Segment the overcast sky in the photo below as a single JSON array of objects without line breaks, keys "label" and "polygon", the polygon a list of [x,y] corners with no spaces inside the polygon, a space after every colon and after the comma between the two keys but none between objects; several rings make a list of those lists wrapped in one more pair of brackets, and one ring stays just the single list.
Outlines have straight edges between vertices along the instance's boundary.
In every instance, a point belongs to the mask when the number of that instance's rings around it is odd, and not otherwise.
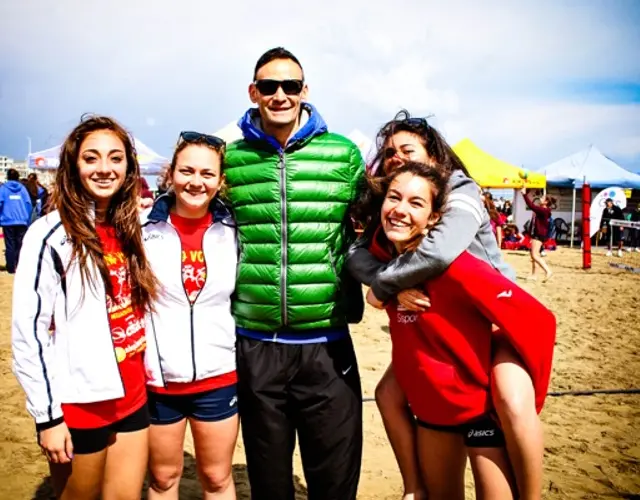
[{"label": "overcast sky", "polygon": [[313,2],[121,0],[1,0],[0,5],[0,153],[23,160],[31,136],[34,151],[59,144],[85,111],[112,115],[157,152],[169,156],[180,129],[213,132],[236,119],[250,106],[247,93],[256,59],[272,46],[285,46],[302,60],[312,101],[333,131],[345,134],[356,128],[371,136],[403,106],[419,117],[430,115],[452,144],[467,136],[498,158],[531,168],[540,167],[594,144],[612,159],[633,170],[640,170],[640,1],[630,0],[575,1],[548,0],[520,1],[330,0]]}]

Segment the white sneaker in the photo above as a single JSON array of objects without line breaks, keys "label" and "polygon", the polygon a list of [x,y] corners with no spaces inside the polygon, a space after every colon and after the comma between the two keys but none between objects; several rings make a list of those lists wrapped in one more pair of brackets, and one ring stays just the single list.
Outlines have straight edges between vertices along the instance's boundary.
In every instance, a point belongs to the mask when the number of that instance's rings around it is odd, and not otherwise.
[{"label": "white sneaker", "polygon": [[612,256],[612,253],[609,249],[606,253],[607,258],[608,257]]},{"label": "white sneaker", "polygon": [[639,253],[640,253],[640,247],[636,247],[638,248],[635,248],[635,251]]},{"label": "white sneaker", "polygon": [[617,256],[621,258],[622,256],[623,258],[623,253],[621,249],[618,249],[617,254]]}]

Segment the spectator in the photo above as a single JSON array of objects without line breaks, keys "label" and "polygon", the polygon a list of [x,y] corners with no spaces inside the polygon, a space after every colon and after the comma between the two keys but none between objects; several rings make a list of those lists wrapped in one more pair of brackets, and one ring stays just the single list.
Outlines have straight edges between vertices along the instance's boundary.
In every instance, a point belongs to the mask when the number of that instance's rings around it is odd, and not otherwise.
[{"label": "spectator", "polygon": [[484,196],[484,205],[486,210],[489,215],[491,227],[496,239],[498,245],[498,249],[502,247],[503,234],[502,227],[505,221],[497,209],[492,200],[489,193],[485,193],[490,196]]},{"label": "spectator", "polygon": [[150,189],[147,181],[144,177],[140,176],[139,181],[139,199],[138,201],[139,209],[145,209],[149,208],[153,205],[154,199],[153,193]]},{"label": "spectator", "polygon": [[[629,228],[630,236],[630,252],[635,248],[635,252],[640,252],[640,228]],[[631,212],[630,217],[630,221],[640,223],[640,203],[638,203],[635,209]]]},{"label": "spectator", "polygon": [[32,203],[28,192],[24,185],[21,183],[18,171],[14,169],[9,169],[7,173],[7,182],[0,186],[0,226],[2,227],[5,243],[5,249],[6,269],[9,274],[14,274],[17,266],[24,236],[31,221]]},{"label": "spectator", "polygon": [[49,192],[39,183],[36,173],[30,173],[27,179],[26,187],[31,199],[32,207],[32,221],[40,217],[48,211]]},{"label": "spectator", "polygon": [[601,217],[601,232],[605,234],[607,239],[607,256],[612,256],[612,246],[618,245],[617,256],[622,257],[623,240],[622,237],[623,228],[619,226],[611,226],[611,220],[624,220],[624,216],[621,208],[613,203],[612,198],[607,198],[605,202],[606,204]]},{"label": "spectator", "polygon": [[502,211],[507,217],[511,217],[512,213],[512,205],[511,201],[507,200],[504,203]]}]

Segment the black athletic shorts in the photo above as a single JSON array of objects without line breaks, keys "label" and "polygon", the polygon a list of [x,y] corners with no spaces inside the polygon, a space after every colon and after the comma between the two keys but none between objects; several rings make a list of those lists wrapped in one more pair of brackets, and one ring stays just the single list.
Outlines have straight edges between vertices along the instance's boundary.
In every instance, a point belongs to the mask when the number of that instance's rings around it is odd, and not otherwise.
[{"label": "black athletic shorts", "polygon": [[465,446],[472,448],[499,448],[505,446],[505,440],[504,435],[497,422],[488,413],[469,422],[462,424],[450,426],[431,424],[416,418],[416,423],[420,426],[429,429],[444,432],[457,433],[463,435]]},{"label": "black athletic shorts", "polygon": [[141,408],[130,415],[116,422],[103,427],[86,429],[69,428],[72,440],[74,454],[88,454],[101,451],[108,447],[113,441],[114,434],[138,431],[149,427],[150,423],[150,418],[147,404],[145,403]]}]

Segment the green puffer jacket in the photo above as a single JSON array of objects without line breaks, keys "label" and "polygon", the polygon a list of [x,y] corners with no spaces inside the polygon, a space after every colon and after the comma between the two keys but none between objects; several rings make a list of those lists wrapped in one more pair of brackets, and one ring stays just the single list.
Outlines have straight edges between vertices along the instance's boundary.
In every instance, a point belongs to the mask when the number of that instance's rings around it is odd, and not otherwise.
[{"label": "green puffer jacket", "polygon": [[225,172],[229,199],[236,219],[241,254],[233,310],[238,328],[265,332],[296,331],[345,326],[362,318],[362,289],[349,274],[344,264],[348,247],[356,238],[349,215],[350,207],[357,197],[364,170],[363,160],[357,146],[343,136],[328,133],[320,115],[310,105],[304,105],[311,114],[308,120],[283,150],[274,139],[265,135],[255,124],[254,110],[250,110],[240,124],[245,138],[228,146],[225,164]]}]

